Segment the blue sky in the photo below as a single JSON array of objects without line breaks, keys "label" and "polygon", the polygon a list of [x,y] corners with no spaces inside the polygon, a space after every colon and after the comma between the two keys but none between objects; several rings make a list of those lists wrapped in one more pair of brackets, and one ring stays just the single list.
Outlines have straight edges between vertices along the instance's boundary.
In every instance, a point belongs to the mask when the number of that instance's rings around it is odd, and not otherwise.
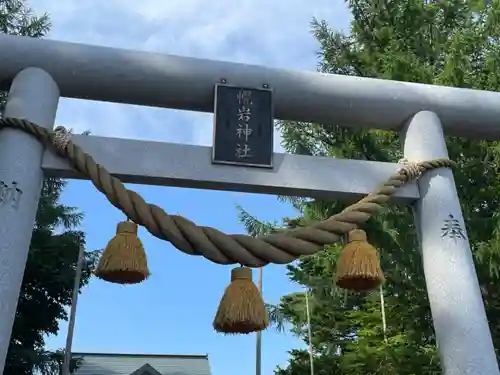
[{"label": "blue sky", "polygon": [[[28,3],[38,12],[50,12],[53,24],[49,38],[83,43],[305,70],[315,70],[318,46],[310,33],[309,24],[312,18],[326,19],[333,27],[346,29],[350,16],[342,0],[282,1],[273,3],[265,0],[218,0],[209,2],[200,0],[148,0],[66,1],[33,0]],[[177,354],[209,354],[213,375],[250,375],[255,373],[255,336],[227,337],[215,333],[212,328],[212,320],[223,291],[229,281],[231,267],[218,266],[204,259],[185,255],[141,230],[140,235],[148,254],[152,278],[140,285],[123,287],[109,284],[94,279],[79,297],[73,351],[90,352]],[[89,130],[95,135],[206,145],[211,145],[212,130],[211,115],[162,109],[63,99],[60,104],[57,123],[79,132]],[[293,214],[292,209],[269,196],[160,187],[132,186],[148,200],[164,208],[169,212],[181,214],[201,225],[210,225],[226,232],[241,233],[244,229],[237,223],[234,205],[238,203],[263,220],[277,220]],[[89,249],[102,248],[114,234],[117,222],[124,219],[88,182],[71,181],[63,196],[64,203],[79,207],[85,214],[83,228],[87,234]],[[286,365],[288,350],[302,346],[290,333],[281,334],[268,329],[263,335],[263,374],[271,374],[276,365]],[[287,279],[284,266],[267,266],[264,271],[264,299],[269,302],[277,302],[282,295],[299,290]],[[47,340],[49,348],[64,347],[67,325],[62,323],[60,334]],[[278,136],[274,151],[281,151]]]}]

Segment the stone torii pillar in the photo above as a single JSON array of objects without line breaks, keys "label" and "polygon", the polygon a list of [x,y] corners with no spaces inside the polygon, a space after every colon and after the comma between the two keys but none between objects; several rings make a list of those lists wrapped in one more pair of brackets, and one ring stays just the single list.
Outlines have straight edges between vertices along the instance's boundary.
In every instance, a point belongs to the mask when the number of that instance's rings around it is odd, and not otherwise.
[{"label": "stone torii pillar", "polygon": [[[0,204],[0,374],[3,372],[22,281],[43,181],[43,173],[41,165],[44,148],[38,140],[31,136],[15,129],[3,129],[0,133],[0,176],[6,186],[16,186],[20,191],[11,191]],[[27,68],[18,73],[14,79],[9,93],[4,116],[22,118],[52,129],[54,123],[59,100],[59,88],[49,74],[38,68]]]},{"label": "stone torii pillar", "polygon": [[[499,375],[499,370],[475,268],[452,172],[448,167],[429,171],[417,181],[420,192],[420,198],[414,205],[414,217],[421,248],[426,283],[441,362],[444,375]],[[424,111],[416,114],[408,123],[402,135],[405,159],[412,162],[449,157],[447,150],[440,120],[434,112]]]}]

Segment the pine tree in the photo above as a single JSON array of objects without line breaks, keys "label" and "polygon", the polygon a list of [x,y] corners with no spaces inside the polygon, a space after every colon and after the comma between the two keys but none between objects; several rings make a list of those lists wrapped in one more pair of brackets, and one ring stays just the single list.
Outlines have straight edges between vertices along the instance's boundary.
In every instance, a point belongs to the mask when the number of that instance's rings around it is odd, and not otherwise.
[{"label": "pine tree", "polygon": [[[341,247],[334,244],[315,256],[303,258],[288,268],[291,279],[311,289],[315,302],[312,319],[316,374],[360,375],[369,374],[427,375],[441,373],[417,240],[409,207],[391,206],[383,213],[369,221],[365,227],[371,243],[381,250],[381,260],[387,279],[383,290],[387,328],[383,330],[380,293],[376,292],[362,295],[348,294],[334,287],[334,268]],[[319,70],[328,73],[499,91],[500,77],[498,66],[500,59],[500,0],[486,2],[398,0],[349,0],[348,4],[353,17],[349,34],[333,31],[326,21],[313,20],[312,30],[321,47]],[[499,293],[495,286],[500,276],[499,236],[500,188],[497,169],[500,164],[500,142],[446,137],[449,156],[459,164],[454,173],[495,345],[500,345],[500,316]],[[398,134],[393,132],[342,128],[334,124],[316,124],[281,122],[279,126],[283,135],[285,150],[290,153],[395,162],[402,156]],[[285,221],[289,226],[306,225],[313,221],[324,219],[346,207],[343,202],[328,202],[310,199],[288,199],[300,211],[297,218]],[[284,296],[278,307],[293,326],[292,330],[306,340],[300,295]],[[276,370],[278,375],[300,375],[309,373],[308,352],[298,350],[291,352],[290,363],[286,368]],[[444,230],[449,234],[460,235],[451,219]]]},{"label": "pine tree", "polygon": [[[83,216],[78,210],[60,203],[60,197],[66,183],[58,179],[48,178],[44,182],[31,242],[8,353],[4,375],[32,375],[36,369],[46,375],[59,374],[62,351],[48,352],[44,347],[46,335],[57,334],[59,329],[59,321],[68,319],[66,307],[70,307],[78,254],[80,246],[85,246],[85,234],[77,229]],[[85,254],[85,266],[82,271],[81,288],[87,284],[98,256],[96,250]]]}]

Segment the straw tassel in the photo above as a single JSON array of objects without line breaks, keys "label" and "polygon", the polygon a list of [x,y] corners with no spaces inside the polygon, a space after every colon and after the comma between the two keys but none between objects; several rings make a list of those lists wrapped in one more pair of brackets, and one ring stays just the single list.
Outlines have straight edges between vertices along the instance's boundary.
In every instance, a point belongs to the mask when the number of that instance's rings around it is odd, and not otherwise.
[{"label": "straw tassel", "polygon": [[260,292],[256,286],[252,281],[252,269],[245,267],[239,267],[233,269],[231,273],[231,283],[226,289],[220,303],[215,317],[213,322],[213,326],[216,331],[227,334],[247,334],[264,330],[269,324],[269,316]]},{"label": "straw tassel", "polygon": [[134,222],[128,221],[118,223],[116,234],[114,238],[110,240],[103,252],[94,275],[101,279],[112,283],[123,284],[136,284],[141,282],[148,278],[150,274],[147,264],[146,254],[141,241],[137,236],[138,226]]},{"label": "straw tassel", "polygon": [[337,285],[342,288],[358,292],[373,290],[379,287],[384,280],[384,276],[380,264],[380,260],[377,250],[367,242],[367,237],[365,232],[360,229],[356,229],[349,232],[347,245],[343,249],[337,262],[336,281]]}]

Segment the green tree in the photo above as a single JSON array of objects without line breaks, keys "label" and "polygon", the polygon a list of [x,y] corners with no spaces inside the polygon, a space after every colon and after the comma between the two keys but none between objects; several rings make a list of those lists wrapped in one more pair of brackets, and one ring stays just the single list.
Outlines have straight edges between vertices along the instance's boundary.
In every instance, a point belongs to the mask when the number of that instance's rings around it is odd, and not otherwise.
[{"label": "green tree", "polygon": [[[291,279],[310,288],[315,302],[312,314],[312,327],[316,374],[359,375],[363,374],[390,375],[435,374],[441,373],[419,251],[410,210],[406,207],[391,206],[364,226],[372,243],[381,250],[381,259],[387,280],[384,286],[386,328],[382,328],[380,293],[347,294],[334,287],[335,265],[341,246],[334,244],[315,256],[304,258],[288,268]],[[346,2],[351,10],[353,20],[348,34],[332,30],[326,21],[313,20],[312,30],[320,45],[319,70],[326,73],[378,78],[499,91],[500,76],[498,66],[500,59],[500,0],[487,2],[399,0],[351,0]],[[449,156],[458,163],[455,177],[495,345],[500,345],[500,310],[498,289],[494,287],[499,279],[499,243],[500,181],[497,177],[500,163],[500,143],[447,137]],[[395,162],[402,156],[398,135],[392,132],[343,128],[333,124],[316,124],[281,122],[279,127],[283,135],[283,147],[290,153]],[[308,199],[286,199],[299,210],[297,219],[284,221],[289,226],[306,225],[310,222],[324,219],[346,207],[343,202],[330,202]],[[284,296],[279,308],[292,325],[292,330],[306,342],[307,338],[303,316],[303,294]],[[291,353],[290,362],[286,368],[277,370],[278,375],[300,375],[309,373],[308,352],[297,350]]]},{"label": "green tree", "polygon": [[[49,31],[51,26],[49,17],[46,13],[40,16],[35,15],[32,9],[26,5],[26,1],[22,0],[0,0],[0,32],[12,35],[20,35],[41,38]],[[0,91],[0,112],[2,111],[5,103],[3,99],[4,99],[7,93]]]},{"label": "green tree", "polygon": [[[57,334],[59,327],[58,322],[67,318],[66,307],[70,306],[79,247],[85,244],[85,234],[77,229],[83,217],[79,210],[60,204],[60,197],[66,183],[59,179],[48,178],[44,182],[35,223],[32,235],[32,239],[14,324],[4,374],[9,375],[30,375],[36,372],[45,375],[60,374],[63,355],[63,351],[50,352],[44,349],[44,335]],[[36,16],[23,0],[0,0],[0,31],[7,34],[21,35],[33,37],[43,37],[50,29],[49,15]],[[86,252],[85,266],[82,273],[81,287],[87,284],[96,261],[97,252]],[[0,91],[0,114],[4,104],[6,93]],[[78,358],[73,358],[72,369],[78,364]]]},{"label": "green tree", "polygon": [[48,14],[46,13],[40,16],[35,15],[32,9],[26,5],[26,1],[20,0],[0,0],[0,31],[5,34],[28,36],[39,38],[44,36],[50,29],[51,25]]},{"label": "green tree", "polygon": [[[83,215],[72,207],[65,206],[59,202],[61,194],[66,183],[62,180],[49,178],[45,180],[39,205],[19,300],[4,374],[9,375],[30,375],[36,369],[47,375],[57,374],[54,369],[59,368],[61,360],[61,351],[53,353],[45,351],[45,335],[57,334],[60,320],[68,319],[66,308],[71,305],[71,300],[79,248],[85,244],[85,234],[77,229]],[[87,284],[97,260],[98,252],[92,251],[85,254],[85,265],[82,271],[81,287]]]}]

